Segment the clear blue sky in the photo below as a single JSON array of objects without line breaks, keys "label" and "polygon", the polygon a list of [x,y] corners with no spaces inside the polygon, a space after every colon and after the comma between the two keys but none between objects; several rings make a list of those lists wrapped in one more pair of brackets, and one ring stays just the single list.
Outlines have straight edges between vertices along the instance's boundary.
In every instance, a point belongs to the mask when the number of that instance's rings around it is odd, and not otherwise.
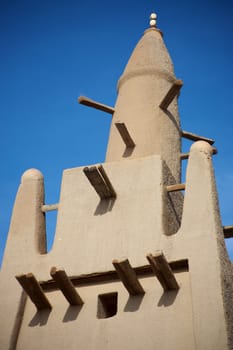
[{"label": "clear blue sky", "polygon": [[[0,142],[0,261],[8,230],[11,212],[21,176],[25,170],[32,167],[41,170],[45,177],[46,195],[46,203],[58,203],[61,178],[63,169],[96,163],[104,161],[111,116],[77,104],[76,100],[79,95],[84,95],[113,106],[116,98],[116,84],[133,49],[147,27],[150,13],[155,10],[158,15],[158,26],[164,33],[164,39],[173,60],[177,78],[183,79],[184,85],[180,98],[180,115],[183,129],[215,139],[219,153],[214,160],[223,224],[228,225],[233,224],[233,164],[232,157],[233,113],[233,4],[232,0],[165,0],[161,1],[129,0],[98,1],[90,0],[0,0],[0,111],[1,115]],[[50,220],[49,230],[49,246],[51,246],[54,220]],[[229,239],[228,248],[233,259],[233,242]],[[183,145],[186,151],[191,143]]]}]

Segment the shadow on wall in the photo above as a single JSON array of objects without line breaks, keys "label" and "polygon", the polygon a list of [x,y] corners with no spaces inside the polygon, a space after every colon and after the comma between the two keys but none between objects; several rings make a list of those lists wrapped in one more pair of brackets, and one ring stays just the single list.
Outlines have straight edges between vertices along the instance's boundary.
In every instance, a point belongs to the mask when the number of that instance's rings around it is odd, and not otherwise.
[{"label": "shadow on wall", "polygon": [[123,157],[126,158],[131,156],[134,150],[134,147],[126,147],[124,153],[123,152]]},{"label": "shadow on wall", "polygon": [[176,181],[171,172],[166,162],[163,162],[163,177],[164,181],[163,206],[164,213],[163,220],[164,233],[169,236],[177,233],[181,225],[183,209],[184,197],[183,193],[180,191],[170,193],[166,190],[165,186],[176,184]]},{"label": "shadow on wall", "polygon": [[144,295],[139,295],[137,296],[129,296],[129,297],[124,309],[124,312],[134,312],[138,310],[139,309],[141,304],[144,297]]},{"label": "shadow on wall", "polygon": [[[29,327],[34,327],[38,326],[40,327],[45,326],[48,322],[49,317],[52,310],[48,309],[44,309],[46,310],[41,310],[36,312],[32,319],[29,323]],[[78,306],[73,306],[69,305],[67,309],[62,321],[62,322],[66,323],[68,322],[75,321],[81,311],[82,307],[82,305]]]},{"label": "shadow on wall", "polygon": [[[96,317],[99,319],[110,318],[114,316],[118,313],[118,292],[113,292],[111,293],[106,293],[98,295],[97,302],[97,312]],[[46,309],[37,311],[27,326],[31,327],[41,327],[47,325],[49,318],[52,309]],[[143,300],[145,296],[144,294],[142,295],[129,296],[126,304],[123,311],[126,312],[137,312],[141,306]],[[172,305],[175,301],[179,290],[170,290],[172,291],[167,291],[162,294],[157,304],[158,307],[168,307]],[[62,321],[64,323],[75,321],[78,317],[80,313],[83,308],[83,305],[79,305],[75,306],[69,305],[67,308]]]},{"label": "shadow on wall", "polygon": [[172,122],[177,130],[180,132],[180,129],[178,124],[177,123],[176,119],[172,113],[168,110],[163,110],[163,111],[166,115]]},{"label": "shadow on wall", "polygon": [[50,309],[44,309],[46,310],[41,310],[36,312],[36,313],[32,319],[29,323],[29,327],[41,326],[45,326],[47,324],[50,314],[52,310]]},{"label": "shadow on wall", "polygon": [[67,309],[67,310],[64,316],[63,321],[64,323],[74,321],[76,320],[83,306],[83,305],[76,306],[72,306],[70,305]]},{"label": "shadow on wall", "polygon": [[114,198],[110,198],[108,199],[104,199],[100,200],[100,201],[96,209],[94,214],[95,216],[107,214],[105,213],[112,211],[116,199]]},{"label": "shadow on wall", "polygon": [[161,307],[162,306],[166,307],[170,306],[174,303],[176,298],[179,291],[180,290],[170,290],[172,291],[168,291],[164,292],[159,301],[157,305],[157,306]]}]

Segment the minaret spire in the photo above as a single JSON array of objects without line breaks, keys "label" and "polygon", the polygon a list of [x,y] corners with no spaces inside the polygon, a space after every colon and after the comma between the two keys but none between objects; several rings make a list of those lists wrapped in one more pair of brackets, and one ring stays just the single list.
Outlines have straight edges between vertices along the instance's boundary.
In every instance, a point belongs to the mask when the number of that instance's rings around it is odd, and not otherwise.
[{"label": "minaret spire", "polygon": [[[162,33],[156,26],[157,15],[153,12],[150,16],[150,26],[146,31],[136,46],[118,82],[118,97],[115,106],[110,133],[106,159],[107,162],[119,160],[145,157],[153,155],[158,155],[163,159],[170,170],[175,182],[180,182],[180,126],[177,102],[177,94],[173,94],[166,109],[161,107],[161,103],[168,94],[172,87],[177,81],[175,76],[172,62],[163,40]],[[130,135],[136,146],[128,148],[122,140],[119,129],[119,124],[125,135]]]}]

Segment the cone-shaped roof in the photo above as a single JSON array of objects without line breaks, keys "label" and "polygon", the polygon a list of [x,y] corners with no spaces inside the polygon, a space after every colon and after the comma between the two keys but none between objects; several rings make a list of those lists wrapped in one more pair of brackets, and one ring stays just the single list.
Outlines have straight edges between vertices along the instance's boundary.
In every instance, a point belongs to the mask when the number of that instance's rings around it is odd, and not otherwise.
[{"label": "cone-shaped roof", "polygon": [[119,81],[118,88],[124,81],[133,76],[139,75],[150,74],[163,75],[171,80],[174,75],[174,71],[172,62],[163,40],[162,32],[158,29],[153,27],[146,30],[144,34],[136,46],[131,56]]},{"label": "cone-shaped roof", "polygon": [[[174,96],[167,111],[159,106],[173,85],[176,81],[172,62],[163,40],[162,32],[156,28],[156,18],[152,18],[150,22],[150,28],[146,30],[134,50],[118,83],[118,97],[115,106],[115,111],[113,116],[107,152],[106,161],[122,160],[128,158],[139,158],[154,155],[160,156],[166,163],[174,179],[179,183],[180,175],[180,133],[179,118],[177,104],[177,96]],[[125,138],[129,139],[129,135],[133,142],[124,144],[119,134],[126,134]]]}]

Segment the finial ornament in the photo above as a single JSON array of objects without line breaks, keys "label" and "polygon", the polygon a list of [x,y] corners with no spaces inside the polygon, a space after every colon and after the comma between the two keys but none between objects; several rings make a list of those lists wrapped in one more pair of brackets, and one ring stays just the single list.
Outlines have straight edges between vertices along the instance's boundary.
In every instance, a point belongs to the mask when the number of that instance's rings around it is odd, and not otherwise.
[{"label": "finial ornament", "polygon": [[156,13],[151,13],[150,18],[150,27],[156,27],[156,23],[157,15]]}]

